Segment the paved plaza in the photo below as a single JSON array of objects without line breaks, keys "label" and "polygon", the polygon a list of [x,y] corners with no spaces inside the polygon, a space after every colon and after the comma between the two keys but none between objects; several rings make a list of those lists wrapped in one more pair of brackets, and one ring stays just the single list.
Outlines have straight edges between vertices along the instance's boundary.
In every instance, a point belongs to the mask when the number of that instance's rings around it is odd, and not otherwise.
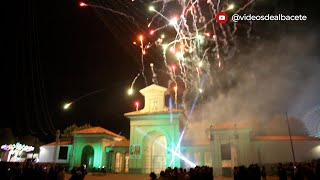
[{"label": "paved plaza", "polygon": [[[135,174],[112,174],[100,175],[96,175],[88,174],[85,178],[85,180],[104,180],[108,179],[113,180],[149,180],[149,176],[144,174],[145,175]],[[215,177],[214,180],[233,180],[233,178],[231,177]],[[271,177],[267,177],[267,180],[278,180],[278,177],[273,176]],[[68,180],[71,176],[70,174],[66,174],[66,178],[64,179]],[[288,179],[290,179],[289,177]]]}]

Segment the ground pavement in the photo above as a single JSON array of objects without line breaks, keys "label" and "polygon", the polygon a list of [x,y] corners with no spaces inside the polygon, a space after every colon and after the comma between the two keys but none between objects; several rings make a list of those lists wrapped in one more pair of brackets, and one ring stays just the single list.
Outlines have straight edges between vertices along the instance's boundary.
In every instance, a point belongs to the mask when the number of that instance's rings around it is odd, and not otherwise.
[{"label": "ground pavement", "polygon": [[[104,180],[108,179],[113,180],[149,180],[149,176],[148,175],[132,174],[115,174],[97,175],[93,175],[89,173],[90,174],[86,175],[85,180]],[[233,180],[233,178],[229,177],[215,177],[214,180]],[[275,176],[271,177],[267,177],[267,180],[278,180],[278,177],[274,177]],[[66,174],[65,180],[70,180],[68,179],[72,176],[70,174]]]}]

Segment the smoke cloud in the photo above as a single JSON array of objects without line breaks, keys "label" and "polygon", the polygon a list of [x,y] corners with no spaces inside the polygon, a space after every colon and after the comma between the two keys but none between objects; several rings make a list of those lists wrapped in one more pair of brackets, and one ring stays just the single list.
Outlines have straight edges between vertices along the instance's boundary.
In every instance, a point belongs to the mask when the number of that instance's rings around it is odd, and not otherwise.
[{"label": "smoke cloud", "polygon": [[[240,53],[233,66],[226,70],[227,76],[222,80],[228,84],[228,88],[221,88],[221,83],[213,83],[213,88],[205,92],[208,95],[202,105],[193,113],[187,133],[193,136],[187,136],[198,140],[204,138],[205,133],[199,133],[199,128],[206,129],[211,125],[216,126],[223,124],[235,124],[239,125],[249,123],[253,126],[258,125],[257,134],[266,134],[266,128],[268,128],[269,134],[278,135],[287,135],[286,112],[290,118],[293,127],[293,134],[300,135],[308,135],[308,127],[319,126],[320,113],[318,119],[318,124],[311,124],[304,118],[305,114],[320,105],[320,69],[319,58],[313,53],[316,46],[316,39],[313,33],[308,34],[304,33],[303,36],[293,35],[284,37],[277,41],[269,41],[261,42],[252,49],[250,53]],[[213,82],[220,82],[214,78],[221,78],[213,76]]]}]

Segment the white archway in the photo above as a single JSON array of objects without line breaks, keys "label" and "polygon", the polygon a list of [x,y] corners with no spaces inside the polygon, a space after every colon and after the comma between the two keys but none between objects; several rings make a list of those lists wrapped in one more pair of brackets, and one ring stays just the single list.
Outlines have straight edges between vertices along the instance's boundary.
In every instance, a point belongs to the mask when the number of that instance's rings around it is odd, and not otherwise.
[{"label": "white archway", "polygon": [[143,165],[144,173],[149,173],[151,172],[160,173],[160,171],[165,169],[166,167],[166,155],[167,141],[165,136],[160,132],[151,132],[147,134],[148,135],[144,138],[143,157],[142,155],[143,161]]},{"label": "white archway", "polygon": [[94,150],[92,146],[88,145],[87,145],[82,149],[81,160],[81,165],[85,164],[88,168],[93,168],[94,156]]},{"label": "white archway", "polygon": [[152,171],[156,173],[159,173],[166,168],[166,148],[163,147],[167,147],[166,144],[166,140],[165,136],[159,136],[154,140],[152,148]]}]

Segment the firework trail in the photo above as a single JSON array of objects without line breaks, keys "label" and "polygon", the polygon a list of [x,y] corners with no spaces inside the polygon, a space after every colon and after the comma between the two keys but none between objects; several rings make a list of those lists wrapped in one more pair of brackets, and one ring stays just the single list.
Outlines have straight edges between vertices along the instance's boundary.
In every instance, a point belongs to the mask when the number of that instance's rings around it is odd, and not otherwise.
[{"label": "firework trail", "polygon": [[[235,47],[235,39],[234,37],[237,30],[237,23],[221,24],[217,23],[215,18],[218,12],[224,11],[225,12],[232,11],[241,12],[254,2],[254,0],[241,1],[242,6],[235,9],[235,5],[222,0],[215,1],[211,0],[203,1],[194,1],[181,0],[177,1],[157,1],[153,4],[157,5],[163,3],[159,11],[153,6],[148,9],[156,13],[149,24],[149,25],[158,18],[162,18],[164,22],[157,30],[168,29],[171,27],[175,32],[173,36],[166,39],[167,43],[162,43],[163,47],[163,60],[170,79],[168,84],[175,82],[174,92],[177,93],[177,80],[182,83],[183,88],[181,88],[182,94],[182,106],[185,111],[190,110],[190,103],[187,102],[189,91],[199,90],[204,91],[200,87],[201,77],[206,74],[211,75],[210,71],[215,71],[224,67],[225,61],[233,57],[228,56],[229,51],[232,51]],[[172,59],[171,55],[176,56],[176,63],[180,70],[178,74],[170,67],[168,59]],[[169,17],[166,12],[172,11],[172,7],[178,7],[180,14]],[[247,37],[250,37],[251,27],[251,22],[250,27],[247,31]],[[166,51],[170,51],[169,55]]]},{"label": "firework trail", "polygon": [[128,89],[128,93],[130,96],[133,92],[133,88],[134,84],[140,75],[140,74],[139,72],[132,82],[129,90]]},{"label": "firework trail", "polygon": [[148,85],[146,77],[144,73],[145,69],[144,62],[144,56],[146,52],[146,47],[148,47],[147,45],[145,48],[143,41],[143,37],[141,34],[139,38],[140,39],[141,47],[140,45],[141,51],[141,64],[142,66],[141,73],[144,79],[146,86]]},{"label": "firework trail", "polygon": [[[210,75],[209,79],[214,79],[218,72],[223,71],[229,61],[233,57],[230,52],[235,52],[237,38],[235,38],[238,27],[238,23],[227,22],[226,24],[217,23],[216,18],[217,14],[222,11],[229,14],[234,13],[240,13],[249,7],[255,0],[244,0],[236,1],[235,4],[227,0],[164,0],[146,1],[142,0],[136,1],[130,1],[120,0],[115,2],[103,0],[91,0],[90,6],[102,9],[107,11],[127,18],[144,28],[133,28],[125,23],[121,22],[114,24],[113,28],[121,30],[126,29],[134,31],[141,34],[139,38],[141,51],[140,64],[142,68],[140,73],[144,79],[146,86],[148,85],[145,72],[146,54],[153,44],[157,46],[162,46],[163,53],[162,54],[166,75],[169,75],[168,86],[169,88],[173,82],[176,89],[181,82],[181,88],[176,92],[175,88],[171,89],[175,94],[182,93],[181,106],[185,112],[191,108],[191,102],[192,98],[186,98],[193,93],[200,90],[199,83],[204,75]],[[155,73],[152,72],[152,83],[158,83],[159,74],[155,79]],[[252,22],[250,22],[250,26],[246,31],[248,39],[250,38]],[[159,33],[166,33],[166,37],[159,37]],[[173,70],[171,66],[175,64],[178,68]],[[149,41],[153,42],[146,45],[144,43]],[[202,87],[200,91],[205,91]],[[160,77],[165,79],[165,76]]]},{"label": "firework trail", "polygon": [[[145,47],[144,42],[155,41],[152,45],[155,44],[162,47],[162,56],[166,74],[160,78],[169,77],[168,82],[168,90],[175,93],[175,107],[178,108],[178,94],[182,94],[181,103],[184,113],[192,113],[196,105],[200,93],[206,92],[205,88],[210,88],[207,81],[218,77],[214,77],[220,72],[229,70],[226,67],[230,66],[237,44],[236,39],[239,23],[228,22],[224,24],[218,23],[216,19],[219,12],[223,12],[229,14],[240,13],[250,7],[254,0],[242,0],[236,1],[234,5],[228,0],[155,0],[150,3],[143,0],[137,1],[124,1],[126,0],[111,1],[103,0],[108,2],[122,10],[114,13],[129,18],[135,20],[140,19],[141,25],[147,28],[149,36],[144,36],[140,35],[141,61],[141,73],[147,87],[147,79],[145,74],[144,57],[147,51],[152,46],[149,42]],[[152,73],[152,83],[158,84],[157,76],[154,71],[152,62],[150,65]],[[246,37],[250,38],[252,23],[250,21],[250,28],[245,30]],[[141,7],[145,7],[145,12],[140,14],[141,9],[135,9],[136,4],[140,3]],[[175,153],[179,150],[181,139],[183,139],[184,131],[179,138],[179,142],[176,146]],[[126,24],[119,24],[112,25],[112,29],[116,27],[122,30]],[[167,34],[165,38],[163,37],[159,38],[159,32]],[[140,34],[146,35],[145,31],[138,29]],[[131,85],[131,91],[135,80],[139,77],[139,73]],[[122,5],[124,4],[128,7],[124,11]],[[132,30],[132,27],[126,26],[127,29]],[[121,6],[116,6],[118,2]]]},{"label": "firework trail", "polygon": [[[240,0],[233,4],[227,0],[166,0],[146,1],[132,2],[120,0],[116,2],[104,1],[102,2],[109,3],[110,7],[106,7],[106,10],[134,20],[143,19],[139,25],[146,27],[144,32],[138,29],[140,34],[139,38],[141,51],[141,57],[140,64],[142,67],[140,72],[147,86],[147,78],[145,74],[145,55],[152,45],[161,46],[163,51],[162,56],[166,74],[169,76],[168,85],[168,89],[174,92],[176,109],[178,106],[178,94],[182,95],[181,102],[181,106],[185,112],[189,112],[193,104],[193,96],[194,92],[201,93],[205,92],[204,87],[208,87],[208,85],[201,87],[200,83],[205,76],[209,79],[219,78],[212,76],[225,69],[228,65],[229,60],[233,58],[233,52],[237,49],[235,36],[238,29],[238,23],[227,22],[226,24],[221,24],[216,21],[216,17],[219,12],[231,13],[240,13],[249,7],[255,0]],[[152,82],[158,84],[157,76],[154,72],[153,66],[150,64],[152,72]],[[140,14],[141,10],[135,7],[138,3],[146,9]],[[247,37],[250,38],[251,28],[252,22],[246,32]],[[166,37],[159,37],[159,32],[167,34]],[[119,24],[117,28],[122,29],[125,24]],[[144,42],[156,42],[145,45]],[[151,33],[144,33],[147,31]],[[130,29],[133,28],[126,26]]]},{"label": "firework trail", "polygon": [[[163,57],[164,63],[168,70],[170,78],[169,82],[175,82],[174,90],[175,96],[175,103],[177,106],[177,91],[178,93],[177,78],[178,78],[183,85],[181,106],[185,112],[192,112],[192,107],[194,107],[196,100],[188,104],[187,99],[192,91],[197,90],[198,94],[204,92],[201,83],[205,81],[203,78],[207,75],[211,76],[211,71],[218,71],[219,69],[223,69],[225,61],[227,60],[229,51],[235,48],[235,39],[234,37],[237,30],[237,23],[221,24],[217,23],[215,19],[218,13],[222,11],[226,12],[234,9],[234,5],[229,4],[228,1],[218,0],[219,1],[207,0],[206,3],[197,0],[193,1],[181,0],[176,5],[180,6],[180,14],[175,16],[170,19],[165,14],[167,8],[170,12],[169,3],[159,11],[158,11],[153,7],[149,9],[157,14],[152,19],[153,22],[156,18],[163,18],[166,23],[160,27],[165,27],[172,28],[175,32],[171,39],[166,39],[168,42],[163,49]],[[166,52],[168,49],[175,55],[180,71],[177,76],[175,70],[172,70],[168,64],[169,57]],[[238,13],[243,10],[251,4],[254,0],[251,0],[243,3],[245,4],[235,11]],[[179,142],[176,146],[175,152],[179,151],[181,139],[183,139],[184,134],[183,132],[179,138]],[[252,22],[247,32],[247,37],[250,37],[251,28]]]},{"label": "firework trail", "polygon": [[81,2],[80,5],[81,6],[83,7],[88,6],[90,7],[104,9],[102,10],[108,11],[115,14],[122,16],[134,22],[139,28],[138,24],[136,24],[135,19],[134,17],[122,12],[115,10],[111,8],[106,7],[92,4],[89,4]]},{"label": "firework trail", "polygon": [[256,0],[251,0],[249,1],[235,12],[235,14],[237,14],[244,10],[246,8],[254,2]]}]

